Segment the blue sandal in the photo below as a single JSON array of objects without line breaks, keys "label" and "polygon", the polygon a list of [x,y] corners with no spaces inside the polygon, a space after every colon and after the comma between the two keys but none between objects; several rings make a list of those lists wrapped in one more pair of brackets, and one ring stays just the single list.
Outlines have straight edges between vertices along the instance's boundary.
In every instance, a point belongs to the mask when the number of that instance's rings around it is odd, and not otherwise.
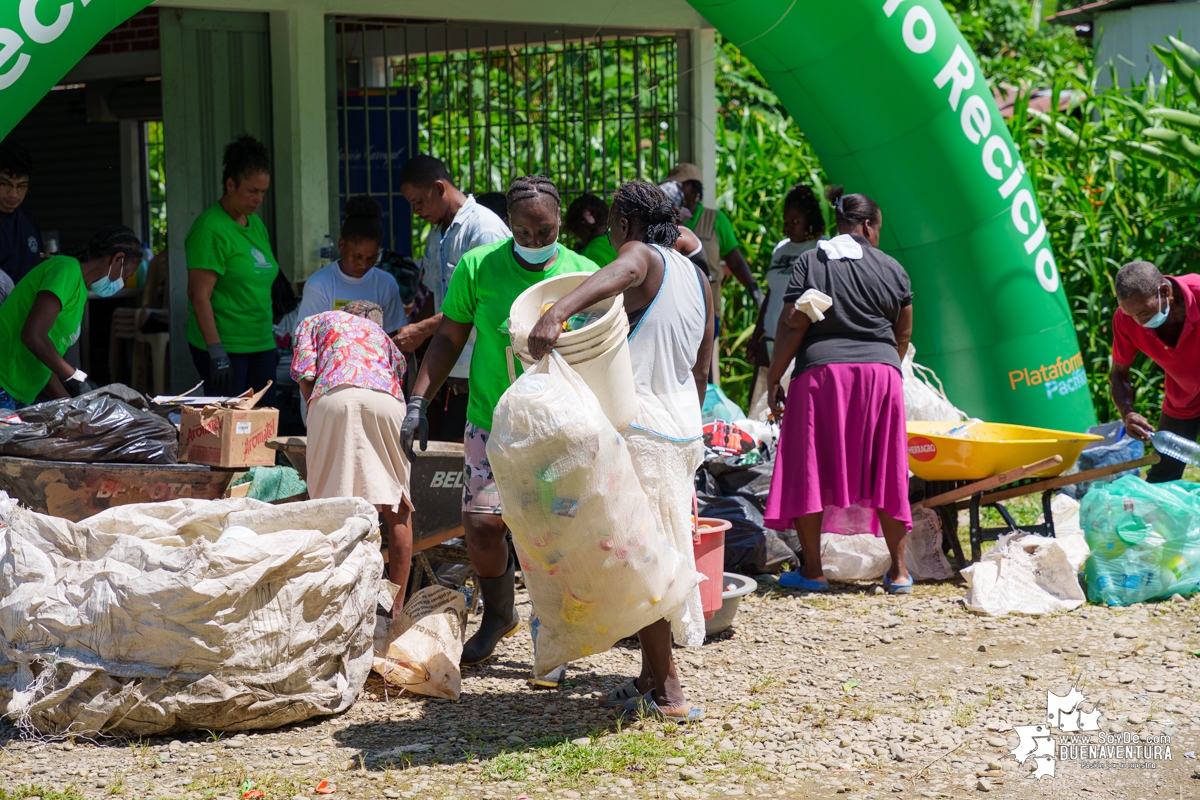
[{"label": "blue sandal", "polygon": [[829,585],[828,581],[816,581],[808,579],[802,576],[798,569],[790,572],[782,573],[777,580],[778,584],[783,588],[801,591],[812,592],[825,592],[829,590]]},{"label": "blue sandal", "polygon": [[912,594],[913,590],[913,580],[910,573],[907,582],[892,582],[889,577],[889,571],[885,571],[883,578],[883,587],[888,594],[893,595],[905,595]]},{"label": "blue sandal", "polygon": [[706,713],[703,708],[692,705],[685,716],[669,715],[653,700],[653,689],[643,695],[628,699],[618,712],[618,716],[629,719],[652,719],[672,722],[682,725],[703,721],[706,717]]}]

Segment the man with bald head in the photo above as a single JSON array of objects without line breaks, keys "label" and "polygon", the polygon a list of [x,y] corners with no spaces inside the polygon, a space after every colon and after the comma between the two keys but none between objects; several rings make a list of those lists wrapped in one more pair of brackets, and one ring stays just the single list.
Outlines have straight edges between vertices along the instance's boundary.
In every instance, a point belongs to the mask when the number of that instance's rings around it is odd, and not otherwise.
[{"label": "man with bald head", "polygon": [[[1114,313],[1112,359],[1109,381],[1112,397],[1131,436],[1143,441],[1149,440],[1155,429],[1146,418],[1133,410],[1134,394],[1130,374],[1136,356],[1142,352],[1164,371],[1164,402],[1158,422],[1158,429],[1172,432],[1194,442],[1200,433],[1200,275],[1164,276],[1152,263],[1140,261],[1127,264],[1118,271],[1115,284],[1119,309]],[[1153,482],[1178,480],[1182,477],[1185,464],[1163,455],[1162,460],[1151,468],[1146,480]]]}]

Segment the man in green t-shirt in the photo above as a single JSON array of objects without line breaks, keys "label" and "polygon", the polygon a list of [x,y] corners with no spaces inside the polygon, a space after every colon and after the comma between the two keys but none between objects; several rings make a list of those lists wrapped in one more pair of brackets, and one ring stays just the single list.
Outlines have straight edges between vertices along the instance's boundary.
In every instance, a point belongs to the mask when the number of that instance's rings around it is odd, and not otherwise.
[{"label": "man in green t-shirt", "polygon": [[757,284],[748,264],[740,250],[739,243],[728,216],[721,209],[706,209],[702,202],[704,189],[700,170],[692,163],[679,163],[671,170],[666,179],[680,182],[683,196],[683,207],[690,216],[682,223],[698,235],[710,266],[710,277],[713,283],[713,295],[720,309],[720,291],[724,278],[724,269],[721,265],[722,260],[729,271],[750,294],[756,308],[761,308],[765,294]]},{"label": "man in green t-shirt", "polygon": [[57,256],[42,262],[21,279],[0,309],[0,352],[6,354],[0,360],[0,409],[15,410],[17,406],[34,403],[42,392],[51,399],[77,396],[93,388],[84,372],[70,365],[62,356],[78,339],[89,290],[100,297],[112,296],[123,287],[125,279],[137,269],[142,257],[141,242],[131,229],[121,226],[113,226],[101,230],[75,257]]},{"label": "man in green t-shirt", "polygon": [[[558,244],[561,210],[557,187],[546,177],[538,176],[514,180],[507,195],[513,238],[473,249],[463,255],[450,281],[441,307],[443,318],[431,340],[415,384],[403,428],[402,444],[410,459],[415,458],[414,440],[419,438],[423,449],[429,432],[425,413],[430,399],[448,377],[474,329],[477,336],[470,363],[467,423],[464,438],[464,486],[462,515],[468,554],[479,581],[485,609],[479,630],[465,643],[461,660],[464,665],[478,664],[491,656],[498,642],[518,629],[520,620],[514,608],[515,564],[511,562],[497,488],[485,453],[494,409],[509,385],[507,320],[514,300],[526,289],[546,279],[568,273],[597,271],[596,264]],[[514,366],[517,374],[522,371],[519,363]]]}]

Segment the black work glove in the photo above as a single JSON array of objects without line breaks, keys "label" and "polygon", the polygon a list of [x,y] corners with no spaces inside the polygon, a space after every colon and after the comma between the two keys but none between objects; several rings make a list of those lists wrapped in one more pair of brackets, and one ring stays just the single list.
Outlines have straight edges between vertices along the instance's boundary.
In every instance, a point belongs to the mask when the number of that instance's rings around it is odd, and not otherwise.
[{"label": "black work glove", "polygon": [[426,416],[426,409],[429,402],[427,398],[421,397],[414,397],[409,401],[406,416],[402,425],[401,440],[402,448],[410,461],[415,460],[414,441],[419,439],[422,451],[427,449],[429,425]]},{"label": "black work glove", "polygon": [[86,374],[77,370],[73,376],[62,382],[65,389],[72,398],[78,397],[83,394],[93,391],[98,387],[88,380]]},{"label": "black work glove", "polygon": [[205,377],[205,386],[206,392],[213,396],[228,396],[232,385],[232,371],[231,362],[222,343],[208,344],[207,348],[210,359],[209,375]]}]

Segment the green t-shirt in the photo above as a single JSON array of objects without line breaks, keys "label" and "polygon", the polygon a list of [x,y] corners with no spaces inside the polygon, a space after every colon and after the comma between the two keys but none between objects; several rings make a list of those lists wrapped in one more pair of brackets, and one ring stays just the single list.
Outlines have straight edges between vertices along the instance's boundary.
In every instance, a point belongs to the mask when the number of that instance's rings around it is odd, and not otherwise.
[{"label": "green t-shirt", "polygon": [[[457,322],[475,325],[476,340],[470,364],[467,420],[476,426],[490,432],[494,410],[500,398],[510,385],[506,349],[511,343],[506,325],[512,304],[523,291],[545,279],[569,273],[598,271],[597,267],[592,261],[561,246],[551,266],[542,272],[532,272],[521,267],[513,257],[512,238],[473,249],[462,256],[451,278],[441,310],[444,315]],[[514,356],[516,374],[522,374],[522,365]]]},{"label": "green t-shirt", "polygon": [[[723,258],[740,245],[735,233],[731,222],[723,210],[717,208],[714,227],[718,242],[721,257]],[[696,224],[704,210],[703,203],[698,203],[695,211],[690,219],[684,223],[690,230],[694,230]]]},{"label": "green t-shirt", "polygon": [[38,293],[44,291],[54,294],[61,302],[63,308],[47,334],[60,356],[78,340],[88,294],[78,260],[65,256],[55,256],[39,264],[18,283],[0,308],[0,349],[5,355],[0,361],[0,385],[18,402],[32,404],[51,378],[52,371],[21,342],[21,334]]},{"label": "green t-shirt", "polygon": [[[199,216],[189,231],[185,243],[187,270],[211,270],[218,274],[211,300],[216,327],[222,343],[228,353],[254,353],[275,349],[271,288],[279,269],[271,250],[265,225],[257,215],[250,215],[246,227],[239,226],[219,203],[214,203]],[[190,302],[186,338],[190,344],[202,350],[207,347]]]},{"label": "green t-shirt", "polygon": [[602,234],[589,242],[580,253],[601,268],[613,262],[617,257],[617,253],[607,234]]}]

